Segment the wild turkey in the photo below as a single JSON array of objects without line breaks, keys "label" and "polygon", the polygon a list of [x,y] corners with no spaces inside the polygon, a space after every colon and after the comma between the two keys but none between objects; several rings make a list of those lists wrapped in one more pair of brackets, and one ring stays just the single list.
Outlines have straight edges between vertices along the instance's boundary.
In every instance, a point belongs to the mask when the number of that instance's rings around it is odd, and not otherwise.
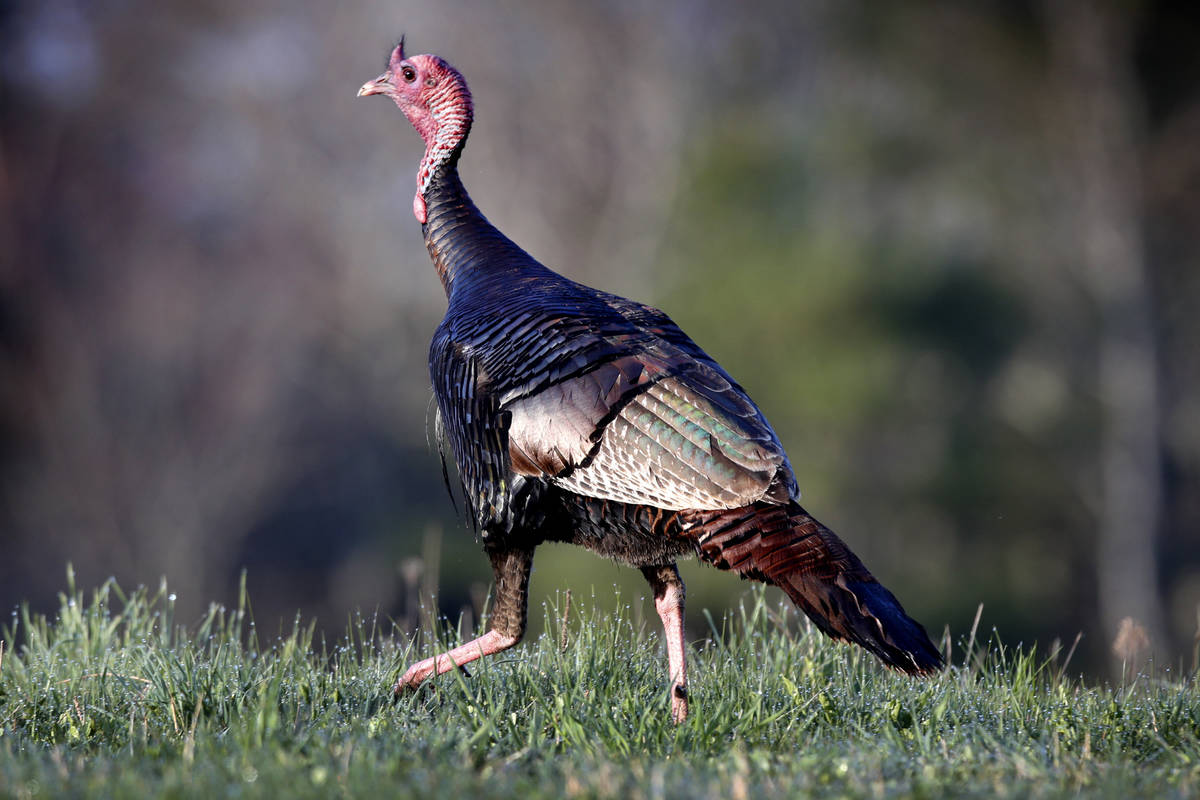
[{"label": "wild turkey", "polygon": [[889,666],[914,675],[940,670],[942,658],[923,630],[839,538],[802,509],[791,466],[773,429],[739,385],[660,310],[578,284],[546,268],[492,226],[472,203],[456,170],[473,118],[472,98],[461,74],[438,55],[404,56],[403,42],[392,51],[386,72],[359,89],[360,96],[381,94],[392,98],[426,142],[412,208],[448,298],[448,311],[434,335],[428,359],[439,412],[438,425],[458,464],[467,508],[495,572],[495,598],[488,632],[467,644],[412,665],[394,686],[397,693],[434,675],[517,644],[525,632],[529,575],[535,546],[546,541],[571,542],[641,569],[652,588],[656,608],[665,626],[673,718],[681,722],[688,712],[682,614],[685,592],[674,561],[686,555],[783,589],[826,635],[863,646]]}]

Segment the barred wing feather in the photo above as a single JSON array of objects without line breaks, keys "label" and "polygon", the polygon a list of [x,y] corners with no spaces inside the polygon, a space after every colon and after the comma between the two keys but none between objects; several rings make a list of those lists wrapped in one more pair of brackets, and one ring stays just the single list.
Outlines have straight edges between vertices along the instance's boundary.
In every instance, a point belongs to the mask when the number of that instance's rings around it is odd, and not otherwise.
[{"label": "barred wing feather", "polygon": [[783,448],[755,405],[723,373],[700,361],[674,365],[651,355],[626,357],[507,405],[510,414],[509,445],[513,468],[519,473],[549,477],[554,484],[582,495],[673,510],[737,508],[760,500],[786,502],[794,489]]}]

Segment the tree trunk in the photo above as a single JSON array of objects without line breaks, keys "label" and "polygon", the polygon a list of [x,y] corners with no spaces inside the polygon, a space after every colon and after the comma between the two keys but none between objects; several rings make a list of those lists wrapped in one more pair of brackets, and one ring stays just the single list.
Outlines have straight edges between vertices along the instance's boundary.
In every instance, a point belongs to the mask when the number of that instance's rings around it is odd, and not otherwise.
[{"label": "tree trunk", "polygon": [[1140,650],[1128,624],[1122,636],[1121,620],[1131,617],[1149,638],[1151,648],[1161,656],[1168,652],[1155,555],[1163,501],[1158,358],[1152,295],[1144,244],[1144,211],[1138,142],[1141,117],[1132,71],[1131,34],[1136,22],[1123,5],[1095,0],[1047,0],[1048,30],[1060,106],[1053,119],[1065,122],[1069,177],[1078,202],[1076,213],[1082,257],[1081,279],[1094,303],[1098,319],[1098,397],[1101,411],[1100,452],[1101,498],[1098,509],[1098,612],[1107,637],[1120,661]]}]

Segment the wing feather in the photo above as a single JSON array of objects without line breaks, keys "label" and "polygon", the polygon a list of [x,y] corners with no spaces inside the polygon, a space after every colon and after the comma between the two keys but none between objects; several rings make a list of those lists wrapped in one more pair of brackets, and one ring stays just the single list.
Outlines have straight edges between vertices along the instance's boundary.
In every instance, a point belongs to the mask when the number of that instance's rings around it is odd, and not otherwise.
[{"label": "wing feather", "polygon": [[[759,411],[740,389],[705,364],[691,363],[671,374],[658,369],[637,370],[627,363],[583,374],[506,407],[511,414],[510,447],[521,454],[513,458],[514,467],[536,464],[537,474],[572,492],[620,502],[645,504],[671,510],[736,508],[764,499],[775,485],[782,466],[790,477],[783,449]],[[622,379],[632,375],[641,380],[613,402]]]}]

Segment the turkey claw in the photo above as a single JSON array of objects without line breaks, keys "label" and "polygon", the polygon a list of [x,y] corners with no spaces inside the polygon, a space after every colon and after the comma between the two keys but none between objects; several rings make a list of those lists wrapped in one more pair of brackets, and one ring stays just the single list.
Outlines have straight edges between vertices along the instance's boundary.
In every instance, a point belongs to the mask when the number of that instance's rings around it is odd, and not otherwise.
[{"label": "turkey claw", "polygon": [[[394,697],[399,697],[404,694],[409,693],[415,693],[428,677],[434,677],[431,675],[425,675],[411,676],[407,673],[395,682],[392,692]],[[471,674],[466,667],[461,665],[456,668],[467,678],[472,678]]]}]

